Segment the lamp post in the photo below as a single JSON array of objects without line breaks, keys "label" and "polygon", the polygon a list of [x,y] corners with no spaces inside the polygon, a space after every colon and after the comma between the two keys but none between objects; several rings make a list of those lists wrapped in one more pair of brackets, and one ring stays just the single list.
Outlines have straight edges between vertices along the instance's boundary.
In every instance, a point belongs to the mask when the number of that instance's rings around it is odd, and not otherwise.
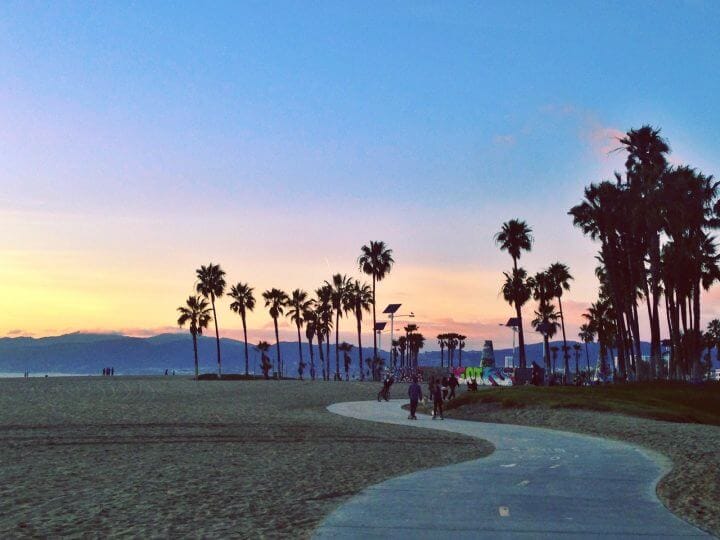
[{"label": "lamp post", "polygon": [[380,351],[382,351],[382,347],[381,340],[382,332],[385,328],[387,323],[385,322],[376,322],[374,330],[376,332],[378,340],[378,347]]},{"label": "lamp post", "polygon": [[415,316],[413,312],[411,312],[408,314],[402,314],[396,315],[397,310],[398,311],[402,304],[389,304],[382,312],[389,315],[391,329],[390,327],[390,343],[391,349],[394,336],[394,321],[395,317],[405,317],[414,318]]}]

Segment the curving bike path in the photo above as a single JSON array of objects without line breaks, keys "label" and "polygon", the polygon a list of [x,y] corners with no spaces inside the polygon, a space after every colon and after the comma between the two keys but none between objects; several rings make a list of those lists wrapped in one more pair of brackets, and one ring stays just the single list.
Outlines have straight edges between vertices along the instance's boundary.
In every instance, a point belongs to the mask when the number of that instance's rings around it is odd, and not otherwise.
[{"label": "curving bike path", "polygon": [[456,420],[432,420],[429,416],[419,415],[416,421],[407,420],[407,411],[400,409],[406,400],[394,400],[388,403],[368,402],[337,403],[327,407],[330,412],[357,419],[448,431],[485,439],[495,445],[495,453],[481,459],[417,472],[391,479],[365,489],[332,512],[315,531],[315,538],[546,538],[681,538],[710,536],[672,514],[655,496],[656,483],[669,469],[669,461],[662,456],[629,444],[593,437],[539,428]]}]

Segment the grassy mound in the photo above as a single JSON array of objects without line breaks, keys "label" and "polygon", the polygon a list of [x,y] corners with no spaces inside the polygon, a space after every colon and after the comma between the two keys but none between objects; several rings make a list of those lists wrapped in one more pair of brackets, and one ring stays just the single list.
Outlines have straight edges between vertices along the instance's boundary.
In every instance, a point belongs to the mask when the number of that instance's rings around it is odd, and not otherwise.
[{"label": "grassy mound", "polygon": [[466,392],[446,405],[449,410],[476,404],[494,404],[498,407],[506,409],[532,407],[556,409],[577,409],[616,413],[673,422],[704,424],[720,426],[720,384],[712,383],[701,385],[692,385],[684,383],[659,382],[587,387],[545,387],[523,386],[508,388],[494,388],[475,393]]}]

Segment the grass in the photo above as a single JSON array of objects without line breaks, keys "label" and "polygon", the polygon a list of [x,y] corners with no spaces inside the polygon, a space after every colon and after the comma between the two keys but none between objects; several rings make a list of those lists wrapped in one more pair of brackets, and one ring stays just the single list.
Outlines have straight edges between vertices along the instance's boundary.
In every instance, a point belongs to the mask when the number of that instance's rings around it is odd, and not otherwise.
[{"label": "grass", "polygon": [[492,388],[475,393],[465,392],[447,405],[447,409],[455,409],[476,403],[483,404],[493,404],[504,409],[515,409],[529,407],[607,412],[671,422],[703,424],[720,426],[720,384],[691,385],[683,383],[668,383],[663,382],[585,387],[545,387],[523,386],[508,388]]}]

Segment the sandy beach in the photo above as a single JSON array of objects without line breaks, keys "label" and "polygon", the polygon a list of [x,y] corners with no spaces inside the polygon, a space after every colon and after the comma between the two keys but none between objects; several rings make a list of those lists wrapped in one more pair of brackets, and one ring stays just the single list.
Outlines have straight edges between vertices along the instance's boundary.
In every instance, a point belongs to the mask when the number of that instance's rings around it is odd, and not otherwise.
[{"label": "sandy beach", "polygon": [[[19,380],[0,380],[0,501],[0,537],[105,535],[223,537],[307,537],[322,518],[343,500],[369,485],[410,471],[477,458],[493,451],[489,444],[470,438],[344,419],[324,410],[328,403],[374,398],[378,383],[268,382],[196,382],[179,377],[131,378],[84,377]],[[393,397],[402,397],[406,388],[397,385]]]}]

